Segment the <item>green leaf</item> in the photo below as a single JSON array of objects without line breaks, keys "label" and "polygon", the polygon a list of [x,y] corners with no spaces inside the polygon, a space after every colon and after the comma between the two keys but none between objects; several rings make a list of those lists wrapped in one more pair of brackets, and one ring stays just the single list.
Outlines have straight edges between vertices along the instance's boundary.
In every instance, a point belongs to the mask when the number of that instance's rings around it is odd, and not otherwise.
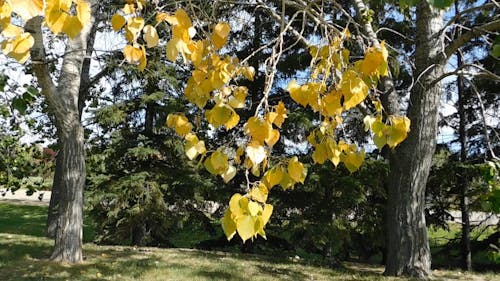
[{"label": "green leaf", "polygon": [[436,8],[443,9],[449,8],[454,2],[454,0],[427,0],[427,2],[431,5]]},{"label": "green leaf", "polygon": [[405,8],[417,5],[420,0],[400,0],[399,3],[401,9],[405,9]]},{"label": "green leaf", "polygon": [[500,44],[497,44],[493,46],[492,51],[491,53],[493,57],[498,59],[499,57],[500,59]]},{"label": "green leaf", "polygon": [[28,105],[26,101],[22,98],[14,98],[12,101],[12,107],[17,110],[20,114],[24,115],[27,109]]},{"label": "green leaf", "polygon": [[3,92],[6,85],[7,85],[7,81],[8,77],[6,75],[0,74],[0,92]]}]

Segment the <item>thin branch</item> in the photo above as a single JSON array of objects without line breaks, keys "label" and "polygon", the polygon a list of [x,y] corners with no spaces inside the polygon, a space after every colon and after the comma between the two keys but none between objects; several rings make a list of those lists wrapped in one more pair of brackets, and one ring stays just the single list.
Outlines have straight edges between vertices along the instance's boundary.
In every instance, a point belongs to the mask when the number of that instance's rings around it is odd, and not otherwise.
[{"label": "thin branch", "polygon": [[485,24],[480,26],[472,27],[471,30],[461,35],[461,36],[454,40],[445,48],[444,52],[447,58],[451,57],[459,48],[472,39],[484,34],[491,32],[496,32],[500,31],[500,19],[498,19]]},{"label": "thin branch", "polygon": [[[495,155],[494,150],[489,137],[486,120],[485,113],[486,112],[483,101],[477,88],[473,82],[469,79],[467,79],[470,84],[473,91],[478,99],[480,107],[481,117],[483,125],[483,131],[487,147],[490,154],[493,159],[500,160],[500,158],[499,158]],[[487,154],[486,157],[488,156]]]},{"label": "thin branch", "polygon": [[496,6],[495,3],[487,3],[482,5],[469,8],[462,11],[458,13],[445,24],[442,29],[442,32],[447,29],[447,28],[465,15],[476,11],[479,10],[486,10],[492,8]]},{"label": "thin branch", "polygon": [[[258,5],[259,4],[257,8],[261,8],[270,16],[274,19],[279,22],[284,22],[284,19],[277,13],[260,0],[257,1]],[[305,46],[309,46],[311,45],[307,39],[303,37],[302,32],[297,31],[290,23],[288,26],[287,24],[287,29]]]},{"label": "thin branch", "polygon": [[[479,65],[475,64],[465,64],[460,67],[456,69],[453,71],[445,73],[433,81],[430,85],[431,88],[433,86],[445,78],[450,76],[461,75],[469,75],[475,77],[483,77],[488,78],[494,81],[500,81],[500,76],[490,71]],[[468,72],[464,71],[466,68],[476,68],[480,70],[480,72]]]}]

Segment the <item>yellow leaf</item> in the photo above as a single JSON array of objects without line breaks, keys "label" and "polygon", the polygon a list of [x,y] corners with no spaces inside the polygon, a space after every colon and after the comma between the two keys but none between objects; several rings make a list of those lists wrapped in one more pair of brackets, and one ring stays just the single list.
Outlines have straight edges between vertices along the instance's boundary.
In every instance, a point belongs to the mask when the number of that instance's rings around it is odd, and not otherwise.
[{"label": "yellow leaf", "polygon": [[252,81],[254,80],[255,72],[255,68],[251,66],[247,66],[249,67],[243,67],[242,73],[244,77],[250,81]]},{"label": "yellow leaf", "polygon": [[313,153],[312,156],[313,161],[318,164],[322,164],[328,159],[328,155],[327,148],[325,143],[321,143],[317,145],[316,145]]},{"label": "yellow leaf", "polygon": [[22,34],[12,39],[2,42],[2,49],[3,53],[15,59],[20,63],[26,62],[30,55],[29,52],[34,43],[34,38],[28,33],[22,33]]},{"label": "yellow leaf", "polygon": [[341,103],[342,94],[340,92],[333,90],[325,96],[323,97],[322,102],[322,111],[323,115],[331,117],[342,114],[343,109]]},{"label": "yellow leaf", "polygon": [[281,187],[282,185],[283,190],[285,190],[289,188],[293,188],[293,187],[295,183],[292,179],[288,173],[283,173],[283,176],[280,182]]},{"label": "yellow leaf", "polygon": [[268,189],[265,184],[262,183],[257,186],[252,188],[251,192],[250,190],[250,195],[253,200],[263,203],[265,203],[267,199],[268,195]]},{"label": "yellow leaf", "polygon": [[261,217],[262,219],[263,225],[265,226],[269,220],[272,214],[273,210],[273,206],[269,204],[265,204],[263,209]]},{"label": "yellow leaf", "polygon": [[221,176],[226,184],[227,183],[236,175],[236,171],[237,171],[235,167],[231,165],[229,165],[227,171],[222,174],[221,175]]},{"label": "yellow leaf", "polygon": [[185,137],[186,141],[185,148],[184,146],[185,152],[185,153],[190,160],[194,160],[197,156],[206,152],[206,149],[204,141],[200,141],[196,135],[191,133],[188,133]]},{"label": "yellow leaf", "polygon": [[292,99],[299,104],[305,107],[308,103],[307,88],[307,86],[301,86],[297,84],[295,80],[292,80],[287,86],[286,90],[289,92]]},{"label": "yellow leaf", "polygon": [[247,96],[248,90],[246,87],[242,86],[236,88],[232,96],[229,98],[228,103],[232,108],[241,108],[245,107],[245,100]]},{"label": "yellow leaf", "polygon": [[272,129],[272,125],[268,121],[258,117],[253,116],[255,117],[250,117],[245,126],[245,132],[246,134],[251,136],[253,140],[261,144],[263,144],[265,140],[269,138],[269,136],[271,133]]},{"label": "yellow leaf", "polygon": [[232,109],[232,113],[230,118],[224,125],[227,131],[235,127],[239,122],[240,118],[238,114],[233,110]]},{"label": "yellow leaf", "polygon": [[144,33],[143,37],[147,44],[148,49],[149,48],[152,48],[157,46],[159,41],[159,37],[157,32],[155,28],[151,25],[146,25],[143,29],[143,33]]},{"label": "yellow leaf", "polygon": [[348,151],[346,151],[346,154],[341,157],[344,164],[348,170],[352,173],[358,170],[359,168],[362,164],[365,157],[365,152],[363,149],[362,151],[358,153],[355,149],[357,148],[353,147]]},{"label": "yellow leaf", "polygon": [[69,21],[69,15],[65,13],[55,9],[48,9],[47,7],[45,17],[45,21],[47,25],[54,34],[58,34],[62,32],[67,21],[68,23]]},{"label": "yellow leaf", "polygon": [[396,146],[406,139],[407,135],[407,134],[410,130],[410,120],[405,116],[400,117],[392,116],[389,119],[391,124],[389,128],[389,133],[387,139],[387,144],[392,148]]},{"label": "yellow leaf", "polygon": [[236,233],[236,224],[233,219],[232,216],[231,211],[228,209],[227,209],[221,222],[223,230],[225,234],[228,241],[232,239]]},{"label": "yellow leaf", "polygon": [[181,136],[185,136],[189,133],[190,133],[192,129],[192,125],[185,116],[176,114],[169,114],[167,117],[167,126],[170,128],[174,128],[177,134]]},{"label": "yellow leaf", "polygon": [[177,58],[179,52],[177,48],[177,44],[180,39],[176,38],[171,38],[173,39],[169,40],[166,46],[166,55],[167,59],[173,62],[175,62]]},{"label": "yellow leaf", "polygon": [[112,16],[111,20],[111,23],[112,27],[115,32],[119,31],[126,23],[126,19],[124,17],[117,13],[116,13]]},{"label": "yellow leaf", "polygon": [[10,23],[10,21],[3,24],[1,20],[0,21],[0,27],[2,36],[7,37],[15,37],[20,35],[23,33],[23,29],[22,28],[17,26]]},{"label": "yellow leaf", "polygon": [[280,134],[278,130],[274,129],[272,129],[269,133],[267,138],[265,140],[266,144],[270,147],[274,146],[276,144],[280,137]]},{"label": "yellow leaf", "polygon": [[374,144],[375,144],[378,149],[382,149],[385,145],[387,142],[387,137],[383,134],[374,134],[373,139]]},{"label": "yellow leaf", "polygon": [[367,131],[371,129],[373,123],[375,122],[376,118],[372,116],[368,115],[363,119],[364,127],[365,125],[364,130]]},{"label": "yellow leaf", "polygon": [[20,16],[23,20],[24,21],[26,21],[36,16],[44,14],[43,13],[43,0],[8,0],[5,2],[9,3],[11,7],[13,12]]},{"label": "yellow leaf", "polygon": [[256,218],[253,217],[248,215],[245,215],[237,219],[236,224],[237,231],[239,235],[243,241],[244,242],[249,239],[255,235],[255,230]]},{"label": "yellow leaf", "polygon": [[263,182],[267,187],[269,189],[278,184],[282,181],[285,173],[282,167],[278,167],[274,167],[269,170],[264,174],[263,178]]},{"label": "yellow leaf", "polygon": [[230,32],[230,28],[229,24],[225,23],[218,23],[214,28],[211,39],[215,50],[217,50],[221,48],[225,45],[227,38]]},{"label": "yellow leaf", "polygon": [[229,106],[225,104],[221,103],[214,106],[211,110],[207,110],[205,113],[208,122],[215,127],[218,127],[224,125],[226,128],[226,130],[230,130],[238,124],[239,120],[239,115]]},{"label": "yellow leaf", "polygon": [[244,212],[242,208],[241,209],[240,200],[245,197],[238,193],[235,194],[234,193],[229,202],[229,209],[232,215],[232,219],[236,219],[244,214]]},{"label": "yellow leaf", "polygon": [[267,122],[272,123],[273,123],[276,118],[279,115],[275,112],[270,112],[266,113],[266,114],[264,118]]},{"label": "yellow leaf", "polygon": [[284,121],[287,117],[287,111],[283,102],[281,100],[276,107],[275,110],[275,112],[277,115],[272,122],[273,123],[280,129]]},{"label": "yellow leaf", "polygon": [[141,45],[137,47],[130,45],[128,45],[124,47],[123,52],[125,58],[128,63],[135,64],[139,64],[139,70],[144,70],[146,62],[146,55],[144,47]]},{"label": "yellow leaf", "polygon": [[257,203],[253,201],[249,201],[248,205],[248,209],[251,216],[257,216],[257,214],[263,210],[261,206]]},{"label": "yellow leaf", "polygon": [[191,46],[188,46],[191,52],[191,58],[190,58],[192,62],[195,67],[198,67],[201,63],[206,51],[206,47],[204,42],[202,41],[198,41],[196,42],[189,45]]},{"label": "yellow leaf", "polygon": [[246,154],[252,163],[254,167],[259,165],[259,164],[263,162],[267,155],[266,152],[265,148],[261,145],[254,143],[250,143],[246,148]]},{"label": "yellow leaf", "polygon": [[131,42],[135,41],[138,37],[140,33],[144,26],[145,21],[144,20],[142,17],[135,17],[128,20],[126,28],[130,33],[131,35],[131,38],[127,38],[128,41]]},{"label": "yellow leaf", "polygon": [[338,147],[336,143],[333,139],[330,138],[325,141],[327,152],[328,158],[332,163],[335,166],[337,166],[340,162],[341,149]]},{"label": "yellow leaf", "polygon": [[12,11],[12,8],[8,1],[0,0],[0,19],[8,19],[9,24]]},{"label": "yellow leaf", "polygon": [[123,8],[122,9],[123,12],[127,15],[131,14],[135,12],[135,6],[132,4],[125,4]]},{"label": "yellow leaf", "polygon": [[77,17],[82,27],[87,25],[90,23],[91,13],[91,9],[89,4],[87,1],[79,0],[77,2]]},{"label": "yellow leaf", "polygon": [[82,23],[80,21],[77,16],[68,16],[65,22],[62,27],[62,32],[67,34],[70,38],[74,38],[79,34],[83,27]]},{"label": "yellow leaf", "polygon": [[227,155],[220,151],[215,151],[205,160],[204,165],[207,170],[212,174],[217,175],[221,175],[225,173],[228,170],[229,166],[228,159]]},{"label": "yellow leaf", "polygon": [[187,28],[191,27],[192,25],[191,21],[187,13],[182,9],[177,9],[175,13],[173,18],[166,20],[172,25],[176,25]]},{"label": "yellow leaf", "polygon": [[160,12],[156,14],[155,19],[157,23],[159,23],[167,20],[167,18],[172,17],[167,14],[163,12]]},{"label": "yellow leaf", "polygon": [[346,110],[356,106],[364,100],[368,94],[369,87],[365,83],[354,70],[349,70],[344,72],[340,83],[341,85],[341,90],[344,97],[344,103],[343,105]]},{"label": "yellow leaf", "polygon": [[[380,45],[380,49],[373,47],[369,48],[366,52],[365,57],[362,62],[360,66],[360,71],[364,74],[370,76],[376,74],[376,72],[381,75],[386,76],[387,74],[387,64],[388,52],[385,47],[385,43],[383,41]],[[383,72],[378,73],[379,68]]]},{"label": "yellow leaf", "polygon": [[307,174],[307,169],[302,163],[298,161],[298,159],[295,155],[289,162],[287,171],[290,177],[293,181],[302,183],[303,184]]}]

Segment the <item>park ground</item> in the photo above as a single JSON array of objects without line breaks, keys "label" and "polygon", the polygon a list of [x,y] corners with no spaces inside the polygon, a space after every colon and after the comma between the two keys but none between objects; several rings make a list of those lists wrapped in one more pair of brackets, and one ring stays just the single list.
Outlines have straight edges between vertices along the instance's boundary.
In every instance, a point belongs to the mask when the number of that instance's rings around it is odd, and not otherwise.
[{"label": "park ground", "polygon": [[[84,249],[85,260],[82,264],[74,265],[55,263],[48,260],[53,242],[43,237],[46,215],[46,199],[38,202],[24,199],[14,200],[0,200],[0,280],[136,280],[296,280],[412,280],[403,278],[386,277],[382,275],[383,266],[357,263],[345,263],[343,268],[332,269],[318,263],[295,257],[283,258],[264,256],[189,249],[181,248],[165,249],[145,247],[101,246],[92,243],[92,228],[87,219],[85,224]],[[500,280],[500,275],[491,272],[479,273],[464,273],[458,270],[433,269],[434,280],[468,280],[475,281],[486,280],[490,281]]]}]

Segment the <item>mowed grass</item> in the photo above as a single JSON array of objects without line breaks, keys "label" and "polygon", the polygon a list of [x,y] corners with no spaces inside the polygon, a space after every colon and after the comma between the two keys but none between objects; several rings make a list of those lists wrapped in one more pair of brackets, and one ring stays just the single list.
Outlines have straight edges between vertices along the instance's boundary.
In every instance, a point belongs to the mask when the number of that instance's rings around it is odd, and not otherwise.
[{"label": "mowed grass", "polygon": [[[0,204],[0,280],[130,280],[249,280],[326,280],[330,281],[351,280],[411,280],[411,279],[388,277],[382,276],[383,267],[361,264],[347,263],[345,269],[332,269],[316,264],[309,264],[307,260],[294,261],[287,259],[264,256],[202,251],[190,249],[167,249],[112,246],[100,246],[89,243],[84,244],[85,261],[77,266],[52,262],[48,260],[52,249],[53,242],[43,237],[46,207]],[[462,274],[457,271],[441,271],[434,271],[435,280],[500,280],[495,274]],[[18,225],[6,225],[6,223],[15,223]]]},{"label": "mowed grass", "polygon": [[[47,218],[47,212],[48,208],[47,206],[39,205],[13,204],[5,202],[0,202],[0,233],[20,234],[41,237],[45,237],[45,233]],[[88,216],[84,216],[84,234],[83,238],[84,242],[89,242],[93,241],[94,231],[90,218]]]}]

